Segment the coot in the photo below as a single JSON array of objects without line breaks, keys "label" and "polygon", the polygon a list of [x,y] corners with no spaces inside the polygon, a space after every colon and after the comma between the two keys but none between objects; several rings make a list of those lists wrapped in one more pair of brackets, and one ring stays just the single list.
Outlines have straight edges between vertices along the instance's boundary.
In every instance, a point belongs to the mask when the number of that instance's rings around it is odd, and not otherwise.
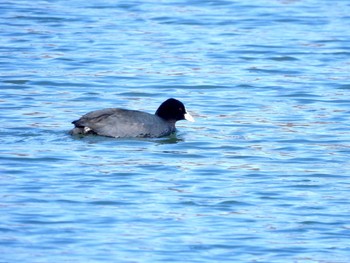
[{"label": "coot", "polygon": [[176,99],[170,98],[162,103],[154,114],[139,111],[116,108],[109,108],[90,112],[84,115],[79,119],[72,122],[75,126],[70,132],[73,135],[84,134],[82,135],[93,134],[117,138],[134,137],[159,137],[166,136],[172,133],[176,130],[175,123],[180,120],[194,121],[193,117],[187,112],[183,103]]}]

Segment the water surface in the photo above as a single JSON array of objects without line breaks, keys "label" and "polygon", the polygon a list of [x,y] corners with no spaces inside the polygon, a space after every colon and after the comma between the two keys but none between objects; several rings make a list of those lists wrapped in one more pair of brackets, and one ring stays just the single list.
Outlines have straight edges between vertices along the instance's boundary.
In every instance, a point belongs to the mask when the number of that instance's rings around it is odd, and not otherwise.
[{"label": "water surface", "polygon": [[[350,3],[346,1],[287,0],[223,1],[103,1],[18,1],[0,3],[0,67],[1,71],[0,109],[0,167],[1,171],[0,262],[309,262],[345,263],[350,261],[350,196],[349,171],[350,137],[349,132],[350,48]],[[178,122],[178,133],[164,138],[123,140],[93,136],[82,138],[69,136],[70,122],[88,111],[110,107],[122,107],[154,112],[162,101],[170,97],[180,98],[196,119],[196,123]]]}]

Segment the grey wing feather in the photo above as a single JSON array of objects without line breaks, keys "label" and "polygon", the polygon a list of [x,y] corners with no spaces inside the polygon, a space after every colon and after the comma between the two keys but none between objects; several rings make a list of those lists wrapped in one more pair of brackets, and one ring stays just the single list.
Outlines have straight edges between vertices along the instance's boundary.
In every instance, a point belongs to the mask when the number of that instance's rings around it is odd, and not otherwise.
[{"label": "grey wing feather", "polygon": [[79,119],[72,122],[77,127],[83,127],[88,126],[94,123],[96,123],[114,114],[124,111],[125,110],[118,109],[108,108],[106,109],[98,110],[90,112],[84,115]]}]

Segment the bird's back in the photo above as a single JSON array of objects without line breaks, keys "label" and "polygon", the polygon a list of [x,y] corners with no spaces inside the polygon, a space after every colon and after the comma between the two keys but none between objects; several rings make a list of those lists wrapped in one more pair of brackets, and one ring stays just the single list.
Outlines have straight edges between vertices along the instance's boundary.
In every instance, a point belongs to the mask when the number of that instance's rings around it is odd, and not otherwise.
[{"label": "bird's back", "polygon": [[175,124],[169,123],[165,121],[161,118],[155,115],[139,111],[114,108],[109,108],[107,109],[99,110],[87,113],[78,120],[73,122],[76,128],[72,130],[73,134],[80,133],[85,134],[89,132],[104,136],[117,137],[161,137],[175,131]]}]

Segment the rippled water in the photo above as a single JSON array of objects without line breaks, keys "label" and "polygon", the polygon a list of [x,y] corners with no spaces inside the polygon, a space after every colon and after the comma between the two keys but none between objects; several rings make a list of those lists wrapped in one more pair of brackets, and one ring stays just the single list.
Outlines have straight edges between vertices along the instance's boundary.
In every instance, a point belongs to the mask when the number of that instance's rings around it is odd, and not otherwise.
[{"label": "rippled water", "polygon": [[[0,105],[1,109],[0,144],[1,195],[0,208],[0,262],[311,262],[350,262],[350,192],[349,173],[350,136],[349,132],[350,80],[350,2],[346,0],[317,0],[191,1],[57,1],[0,1],[0,58],[1,76]],[[83,138],[71,137],[67,132],[73,126],[69,123],[88,111],[109,107],[122,107],[154,112],[160,103],[171,96],[180,99],[196,119],[196,123],[180,122],[176,135],[158,139],[121,140],[94,136]]]}]

